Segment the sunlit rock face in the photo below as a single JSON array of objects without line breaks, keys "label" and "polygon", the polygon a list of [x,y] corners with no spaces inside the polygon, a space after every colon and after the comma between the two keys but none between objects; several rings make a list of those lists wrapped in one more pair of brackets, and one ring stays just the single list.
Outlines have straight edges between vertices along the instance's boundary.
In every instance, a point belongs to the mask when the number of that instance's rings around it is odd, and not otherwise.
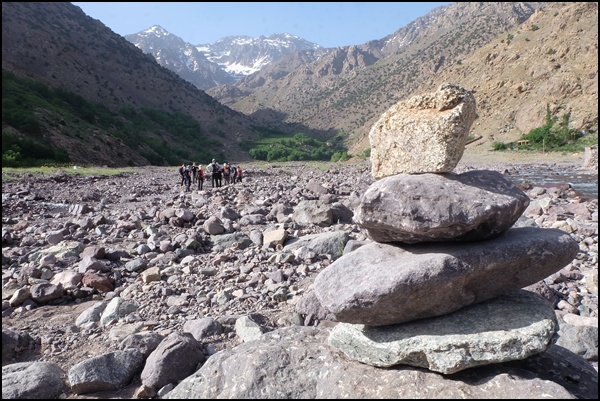
[{"label": "sunlit rock face", "polygon": [[435,173],[452,171],[462,157],[470,128],[477,116],[475,96],[467,89],[451,84],[442,84],[436,92],[415,96],[405,101],[401,101],[387,110],[373,126],[369,133],[371,152],[372,174],[377,179],[401,173]]}]

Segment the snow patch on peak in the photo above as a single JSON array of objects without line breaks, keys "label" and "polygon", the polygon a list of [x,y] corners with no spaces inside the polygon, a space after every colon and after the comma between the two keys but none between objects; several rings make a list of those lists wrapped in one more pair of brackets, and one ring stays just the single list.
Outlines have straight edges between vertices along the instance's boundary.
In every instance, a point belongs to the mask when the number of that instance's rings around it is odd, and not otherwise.
[{"label": "snow patch on peak", "polygon": [[171,34],[159,25],[155,25],[142,32],[144,34],[150,34],[159,37],[168,36]]}]

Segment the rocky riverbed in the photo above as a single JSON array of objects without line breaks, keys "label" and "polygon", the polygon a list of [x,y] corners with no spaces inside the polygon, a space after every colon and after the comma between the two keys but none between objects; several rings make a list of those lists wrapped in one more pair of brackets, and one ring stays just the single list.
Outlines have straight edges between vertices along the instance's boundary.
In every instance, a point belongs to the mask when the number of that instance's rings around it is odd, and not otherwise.
[{"label": "rocky riverbed", "polygon": [[[247,165],[243,182],[213,189],[207,180],[202,190],[184,191],[175,168],[148,167],[115,176],[79,176],[59,172],[50,176],[26,174],[2,182],[3,308],[3,368],[19,362],[43,361],[55,363],[65,374],[82,361],[126,348],[125,338],[134,333],[153,333],[162,339],[173,333],[201,332],[203,357],[209,359],[220,350],[229,350],[243,343],[244,331],[240,324],[245,318],[261,333],[292,326],[328,326],[336,324],[297,312],[296,304],[310,288],[317,274],[356,244],[370,241],[352,217],[364,191],[374,182],[368,162],[350,163],[284,163]],[[561,229],[579,243],[578,257],[559,271],[531,288],[553,303],[563,334],[556,343],[587,360],[597,371],[598,267],[598,200],[585,198],[568,186],[544,187],[529,185],[522,188],[532,201],[516,225]],[[44,394],[49,398],[126,398],[158,395],[139,392],[140,372],[111,392],[74,389],[67,386]],[[479,169],[497,170],[509,178],[519,163],[484,163],[465,160],[458,165],[457,172]],[[306,238],[324,238],[341,234],[345,244],[334,249],[324,241],[291,246]],[[318,200],[328,212],[315,212],[306,204],[306,200]],[[107,304],[114,304],[114,314],[107,314]],[[560,170],[562,162],[552,164]]]}]

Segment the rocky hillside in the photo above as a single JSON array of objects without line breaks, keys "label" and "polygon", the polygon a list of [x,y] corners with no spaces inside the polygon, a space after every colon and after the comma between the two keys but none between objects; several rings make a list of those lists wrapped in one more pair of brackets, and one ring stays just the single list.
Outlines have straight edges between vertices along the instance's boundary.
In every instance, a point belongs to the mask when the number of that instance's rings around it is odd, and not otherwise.
[{"label": "rocky hillside", "polygon": [[[2,2],[2,69],[29,78],[54,88],[60,88],[78,94],[88,101],[99,103],[111,110],[151,108],[171,113],[175,112],[188,114],[198,121],[207,138],[205,146],[216,152],[222,152],[232,159],[247,159],[247,154],[239,148],[238,141],[254,137],[255,132],[248,117],[221,104],[174,73],[162,67],[151,57],[98,21],[89,17],[78,7],[66,2]],[[38,109],[38,117],[43,125],[44,141],[55,144],[67,150],[74,161],[89,160],[90,149],[99,149],[96,160],[111,165],[123,164],[123,159],[131,158],[133,164],[149,164],[137,152],[115,139],[112,132],[99,129],[84,129],[56,115],[49,109]],[[164,136],[160,139],[167,146],[183,140],[175,137]]]},{"label": "rocky hillside", "polygon": [[560,117],[567,112],[571,112],[571,127],[593,132],[597,131],[597,3],[458,3],[436,9],[382,40],[338,49],[320,57],[304,54],[284,59],[234,85],[210,89],[208,93],[233,108],[253,116],[263,123],[282,121],[299,123],[332,136],[342,131],[347,135],[351,153],[360,154],[369,147],[368,132],[378,117],[393,104],[416,93],[425,93],[445,82],[452,82],[476,91],[479,117],[472,134],[484,136],[466,151],[490,150],[492,141],[515,140],[520,134],[544,124],[547,103],[554,115]]},{"label": "rocky hillside", "polygon": [[273,121],[295,122],[332,135],[342,131],[348,136],[348,144],[353,143],[360,139],[382,113],[399,100],[413,94],[422,84],[511,28],[524,22],[540,3],[500,3],[458,3],[438,8],[382,39],[359,45],[340,48],[321,57],[284,59],[249,77],[234,86],[235,90],[211,89],[207,92],[235,109],[250,115],[259,117],[261,122]]},{"label": "rocky hillside", "polygon": [[129,41],[148,54],[152,55],[160,65],[175,72],[181,77],[198,88],[204,90],[221,85],[233,84],[242,78],[256,72],[287,55],[304,50],[319,50],[320,46],[289,34],[275,34],[267,37],[253,38],[246,36],[230,36],[211,43],[196,45],[188,43],[181,38],[167,31],[159,26],[154,26],[144,31],[124,36]]},{"label": "rocky hillside", "polygon": [[148,29],[134,34],[124,36],[127,40],[135,45],[145,53],[152,55],[160,65],[174,72],[179,76],[192,84],[198,88],[203,90],[215,85],[216,82],[221,83],[232,83],[236,80],[217,64],[207,59],[205,55],[198,50],[196,46],[186,42],[181,38],[170,33],[160,26],[153,26]]},{"label": "rocky hillside", "polygon": [[[473,90],[477,99],[477,110],[479,117],[471,131],[473,136],[483,136],[482,140],[475,142],[467,148],[468,153],[488,150],[494,141],[506,142],[515,141],[523,134],[544,124],[548,106],[552,115],[561,118],[566,114],[570,114],[570,126],[597,135],[598,119],[598,3],[572,3],[553,3],[535,12],[526,22],[509,30],[464,59],[442,70],[417,90],[426,92],[435,89],[440,82],[454,82]],[[364,142],[356,146],[367,146]]]},{"label": "rocky hillside", "polygon": [[[200,125],[201,140],[189,148],[205,147],[207,152],[240,161],[251,159],[241,144],[257,138],[260,128],[278,129],[291,134],[302,132],[320,139],[344,138],[351,154],[360,155],[369,147],[368,132],[375,121],[393,104],[417,93],[429,92],[444,82],[454,83],[475,91],[479,116],[473,127],[473,134],[483,137],[467,147],[467,152],[486,152],[494,141],[510,141],[543,124],[547,107],[557,117],[570,116],[570,126],[597,135],[598,3],[484,2],[461,2],[438,8],[384,38],[363,44],[333,49],[308,49],[287,55],[234,84],[218,86],[203,92],[120,36],[70,3],[5,2],[2,6],[2,69],[54,88],[63,88],[112,111],[152,109],[192,116]],[[51,107],[37,107],[34,113],[42,126],[42,135],[33,139],[67,150],[73,161],[112,165],[141,165],[150,163],[148,143],[137,149],[126,130],[131,121],[121,115],[122,120],[107,127],[93,124],[101,119],[97,113],[86,126],[76,118],[67,118]],[[164,130],[148,130],[137,135],[152,137],[154,147],[170,148],[187,140]],[[214,47],[210,56],[214,62],[234,62],[215,58],[223,49]],[[6,126],[3,111],[3,131],[16,135],[26,135]],[[235,60],[243,60],[243,53],[238,53]]]}]

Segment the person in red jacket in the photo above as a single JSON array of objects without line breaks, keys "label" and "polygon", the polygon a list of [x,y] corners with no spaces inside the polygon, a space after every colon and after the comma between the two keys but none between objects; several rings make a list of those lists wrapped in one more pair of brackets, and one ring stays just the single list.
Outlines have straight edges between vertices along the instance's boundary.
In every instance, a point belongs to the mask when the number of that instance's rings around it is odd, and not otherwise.
[{"label": "person in red jacket", "polygon": [[223,173],[225,184],[226,185],[230,184],[230,173],[229,175],[230,164],[227,162],[226,161],[223,165],[222,170],[223,168]]},{"label": "person in red jacket", "polygon": [[240,166],[237,166],[236,179],[237,182],[241,183],[242,181],[242,170]]},{"label": "person in red jacket", "polygon": [[201,165],[198,165],[197,177],[198,189],[201,190],[203,189],[203,185],[205,177],[205,173]]}]

